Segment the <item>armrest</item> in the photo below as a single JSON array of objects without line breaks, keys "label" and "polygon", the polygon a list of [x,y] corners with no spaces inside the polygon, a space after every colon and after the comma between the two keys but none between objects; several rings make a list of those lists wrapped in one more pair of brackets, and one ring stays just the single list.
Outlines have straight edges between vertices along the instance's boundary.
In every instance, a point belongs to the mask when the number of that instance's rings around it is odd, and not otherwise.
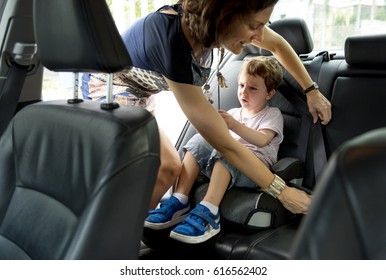
[{"label": "armrest", "polygon": [[288,182],[294,179],[298,178],[302,178],[304,175],[304,168],[305,170],[304,164],[302,161],[296,158],[287,157],[281,159],[271,167],[271,171],[281,177],[284,181]]}]

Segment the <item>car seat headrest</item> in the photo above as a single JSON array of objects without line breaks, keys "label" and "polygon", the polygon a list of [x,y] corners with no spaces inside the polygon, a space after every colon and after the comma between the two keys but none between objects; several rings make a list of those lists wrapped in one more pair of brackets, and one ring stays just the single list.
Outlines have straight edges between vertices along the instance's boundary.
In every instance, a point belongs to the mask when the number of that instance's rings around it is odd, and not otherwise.
[{"label": "car seat headrest", "polygon": [[352,66],[367,67],[386,67],[386,57],[384,52],[386,45],[386,34],[381,34],[379,35],[361,35],[351,36],[346,38],[345,45],[345,59],[348,64]]},{"label": "car seat headrest", "polygon": [[115,24],[105,0],[35,0],[33,9],[34,25],[34,29],[38,50],[38,55],[40,60],[45,67],[53,71],[74,72],[97,72],[112,73],[120,71],[132,64],[129,55]]},{"label": "car seat headrest", "polygon": [[[287,41],[298,55],[303,54],[307,54],[312,51],[314,46],[312,38],[310,32],[306,23],[303,19],[299,18],[283,18],[285,19],[280,19],[273,22],[268,26],[273,30],[287,40]],[[266,56],[271,54],[269,51],[261,49],[261,54]]]}]

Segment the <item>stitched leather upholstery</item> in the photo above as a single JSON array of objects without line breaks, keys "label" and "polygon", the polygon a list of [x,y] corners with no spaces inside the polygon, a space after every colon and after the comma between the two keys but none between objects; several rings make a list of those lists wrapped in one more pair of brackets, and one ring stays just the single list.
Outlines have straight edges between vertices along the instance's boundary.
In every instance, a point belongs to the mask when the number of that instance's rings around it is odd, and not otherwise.
[{"label": "stitched leather upholstery", "polygon": [[295,246],[292,258],[299,259],[386,259],[385,239],[386,235],[386,224],[383,216],[386,210],[384,199],[386,195],[386,175],[384,171],[386,164],[386,128],[381,128],[376,130],[368,132],[349,141],[345,144],[330,158],[329,163],[322,177],[316,187],[316,192],[309,213],[296,238]]},{"label": "stitched leather upholstery", "polygon": [[156,121],[146,110],[132,110],[127,108],[111,111],[102,110],[97,102],[84,102],[75,106],[63,101],[54,101],[28,106],[16,115],[0,141],[1,148],[0,155],[0,259],[137,259],[142,232],[142,228],[159,164],[159,139]]},{"label": "stitched leather upholstery", "polygon": [[[125,107],[104,111],[97,102],[84,102],[77,104],[69,104],[64,100],[37,103],[26,107],[16,115],[0,140],[0,259],[137,259],[143,226],[159,166],[159,135],[155,119],[147,110]],[[110,15],[105,0],[34,0],[35,30],[39,56],[44,65],[55,71],[95,71],[111,73],[129,66],[130,59]]]},{"label": "stitched leather upholstery", "polygon": [[[221,258],[240,259],[352,259],[386,259],[386,254],[383,247],[379,249],[380,236],[384,235],[385,226],[378,214],[383,213],[384,183],[383,173],[384,165],[384,145],[380,144],[384,138],[383,133],[377,132],[378,136],[374,135],[372,140],[364,140],[371,138],[367,136],[349,144],[333,159],[320,183],[315,186],[315,205],[311,214],[304,217],[305,226],[298,237],[296,225],[283,226],[277,229],[264,231],[242,236],[233,234],[222,235],[216,242],[216,252]],[[376,60],[377,56],[365,62],[359,58],[353,59],[352,54],[359,55],[367,49],[375,49],[374,55],[378,55],[378,50],[382,49],[385,35],[376,35],[376,39],[364,36],[347,39],[346,50],[349,54],[349,58],[343,59],[337,56],[332,60],[323,63],[319,79],[323,92],[332,103],[333,117],[330,123],[322,129],[328,158],[337,151],[345,142],[375,129],[381,129],[386,126],[386,116],[384,106],[386,98],[382,90],[385,86],[385,69],[381,67],[382,58],[371,66],[367,63]],[[374,142],[378,143],[376,150],[371,146]],[[297,246],[293,253],[291,249],[293,245]],[[378,155],[371,151],[377,150]],[[354,143],[359,146],[354,149]]]},{"label": "stitched leather upholstery", "polygon": [[[368,67],[371,68],[381,68],[386,66],[386,59],[384,53],[384,47],[386,43],[386,36],[383,34],[379,34],[377,35],[367,35],[365,36],[361,35],[351,36],[346,39],[345,44],[345,60],[349,65],[356,66],[364,68]],[[372,50],[370,51],[363,51],[365,50]]]},{"label": "stitched leather upholstery", "polygon": [[[375,210],[370,214],[362,209],[358,210],[359,204],[353,200],[366,199],[363,203],[372,203],[379,204],[378,197],[384,197],[380,188],[386,184],[382,183],[382,174],[377,175],[378,181],[372,181],[366,182],[367,174],[375,174],[371,170],[375,167],[376,172],[380,173],[385,163],[379,162],[373,165],[366,162],[353,178],[357,178],[364,192],[370,191],[375,197],[370,198],[361,192],[362,198],[356,197],[349,197],[343,193],[350,181],[345,181],[345,176],[349,173],[342,173],[342,168],[352,168],[340,162],[336,165],[337,171],[329,171],[331,177],[328,183],[336,188],[330,186],[323,197],[329,202],[319,202],[318,210],[314,210],[315,214],[306,216],[307,228],[298,239],[306,239],[297,246],[296,252],[293,256],[291,249],[297,234],[297,223],[289,224],[273,230],[267,230],[250,234],[229,233],[224,230],[214,244],[217,257],[228,259],[281,259],[302,258],[306,259],[331,258],[356,258],[360,259],[373,258],[385,258],[385,252],[368,243],[376,239],[372,234],[383,231],[384,225],[376,217]],[[339,55],[335,55],[334,59],[323,63],[319,78],[322,93],[332,102],[333,116],[332,121],[323,130],[326,152],[329,157],[347,141],[369,131],[386,126],[386,117],[384,108],[385,96],[382,91],[385,81],[385,71],[379,50],[383,49],[384,35],[378,35],[373,37],[363,36],[353,38],[349,37],[346,42],[346,52],[348,56],[344,59]],[[359,56],[368,49],[374,49],[373,57],[364,61]],[[293,142],[299,144],[291,146],[286,144],[285,149],[293,152],[302,147],[301,142]],[[300,134],[298,130],[294,135],[290,135],[290,141]],[[381,205],[372,207],[382,213]],[[334,218],[341,222],[344,228],[335,223]],[[344,231],[350,231],[345,240],[343,235]],[[283,112],[287,111],[289,106],[283,106]],[[359,180],[357,176],[363,176],[363,180]],[[232,69],[233,73],[237,73],[237,69]],[[291,118],[297,114],[288,114]],[[370,63],[379,58],[378,62]],[[285,24],[285,19],[279,24]],[[330,237],[330,230],[334,236]],[[362,56],[367,57],[369,52]],[[286,34],[280,34],[286,38]],[[347,218],[345,222],[341,220]]]}]

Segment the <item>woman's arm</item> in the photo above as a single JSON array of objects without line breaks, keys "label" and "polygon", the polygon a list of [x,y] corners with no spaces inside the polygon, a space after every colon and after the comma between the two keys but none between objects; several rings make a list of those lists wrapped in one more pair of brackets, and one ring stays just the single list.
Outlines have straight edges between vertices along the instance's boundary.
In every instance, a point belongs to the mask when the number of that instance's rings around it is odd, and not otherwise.
[{"label": "woman's arm", "polygon": [[[252,44],[270,51],[296,80],[304,90],[305,89],[311,86],[313,82],[307,71],[298,56],[293,49],[284,38],[272,30],[268,27],[265,27],[264,32],[264,38],[261,43],[252,41]],[[319,117],[321,120],[322,124],[326,124],[330,121],[332,116],[330,102],[316,89],[307,93],[307,101],[310,113],[312,114],[314,122],[317,122]]]},{"label": "woman's arm", "polygon": [[[184,84],[174,82],[165,78],[174,94],[179,105],[191,123],[204,138],[216,149],[235,167],[261,187],[266,188],[270,185],[274,178],[272,173],[249,149],[232,138],[229,133],[227,125],[221,116],[209,102],[205,98],[200,87]],[[307,194],[299,190],[289,190],[290,188],[286,187],[278,198],[288,210],[294,213],[306,213],[311,199]]]},{"label": "woman's arm", "polygon": [[[260,186],[264,187],[268,187],[274,178],[274,176],[262,162],[254,156],[252,152],[241,144],[234,140],[229,133],[228,128],[224,120],[212,105],[205,98],[200,87],[191,85],[178,83],[168,80],[167,81],[179,104],[186,116],[199,133],[205,138],[207,142],[215,148],[237,168],[254,181]],[[251,164],[246,164],[247,161]]]}]

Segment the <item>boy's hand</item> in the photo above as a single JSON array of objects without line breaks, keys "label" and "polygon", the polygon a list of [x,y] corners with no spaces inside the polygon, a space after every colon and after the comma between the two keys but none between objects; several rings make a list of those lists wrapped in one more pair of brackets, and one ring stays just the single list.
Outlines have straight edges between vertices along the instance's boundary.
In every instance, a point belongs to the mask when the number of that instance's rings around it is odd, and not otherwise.
[{"label": "boy's hand", "polygon": [[222,118],[223,118],[227,125],[228,129],[232,130],[233,127],[235,123],[236,122],[238,121],[234,119],[233,116],[232,116],[227,112],[223,110],[218,110],[218,111],[220,114]]}]

